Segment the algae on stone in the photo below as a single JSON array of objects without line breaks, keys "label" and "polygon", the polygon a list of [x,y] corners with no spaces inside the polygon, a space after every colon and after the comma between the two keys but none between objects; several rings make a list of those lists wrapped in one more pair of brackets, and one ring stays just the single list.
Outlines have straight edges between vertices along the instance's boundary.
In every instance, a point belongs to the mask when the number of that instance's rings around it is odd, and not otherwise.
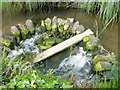
[{"label": "algae on stone", "polygon": [[53,38],[47,38],[49,39],[45,39],[45,45],[51,45],[51,46],[55,44],[55,39]]},{"label": "algae on stone", "polygon": [[92,59],[93,66],[94,65],[98,62],[101,61],[108,61],[109,63],[110,59],[110,56],[101,55],[97,55],[93,57],[95,58]]},{"label": "algae on stone", "polygon": [[57,29],[57,17],[55,15],[52,20],[52,30],[54,33]]},{"label": "algae on stone", "polygon": [[41,50],[45,50],[51,47],[51,45],[47,45],[47,46],[40,44],[38,44],[38,45]]},{"label": "algae on stone", "polygon": [[8,39],[5,39],[1,37],[0,40],[0,44],[1,44],[11,49],[15,48],[14,47],[14,45],[12,41]]},{"label": "algae on stone", "polygon": [[109,70],[111,66],[112,65],[108,62],[97,62],[99,63],[95,64],[94,69],[96,71],[100,71]]},{"label": "algae on stone", "polygon": [[46,28],[49,32],[51,30],[51,26],[52,22],[50,18],[47,18],[45,21]]},{"label": "algae on stone", "polygon": [[27,39],[28,32],[29,32],[25,26],[21,24],[18,24],[19,27],[21,31],[22,35],[22,37],[24,40]]},{"label": "algae on stone", "polygon": [[16,26],[11,26],[11,33],[12,35],[17,37],[20,36],[20,32]]},{"label": "algae on stone", "polygon": [[91,39],[92,35],[90,35],[85,37],[84,36],[83,41],[86,43]]},{"label": "algae on stone", "polygon": [[98,39],[94,36],[92,36],[90,40],[86,43],[86,50],[89,51],[90,50],[91,51],[95,49],[98,45]]}]

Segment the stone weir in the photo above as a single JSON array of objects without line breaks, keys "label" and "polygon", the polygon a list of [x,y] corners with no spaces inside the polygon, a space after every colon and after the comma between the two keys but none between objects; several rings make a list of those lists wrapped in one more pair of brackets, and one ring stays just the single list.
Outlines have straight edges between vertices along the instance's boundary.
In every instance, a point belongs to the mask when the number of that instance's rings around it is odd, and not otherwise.
[{"label": "stone weir", "polygon": [[34,63],[35,63],[50,57],[51,56],[69,47],[74,44],[78,43],[83,44],[83,47],[86,52],[92,52],[92,58],[93,70],[98,71],[104,71],[109,70],[112,64],[113,60],[113,53],[111,53],[106,50],[100,45],[99,40],[98,38],[94,36],[93,32],[89,29],[85,29],[84,26],[79,23],[79,21],[75,21],[74,18],[67,18],[63,19],[55,16],[52,18],[48,18],[44,20],[38,21],[39,23],[35,24],[32,20],[29,19],[25,21],[24,25],[20,24],[14,25],[16,26],[11,26],[11,35],[7,37],[1,37],[0,39],[0,43],[7,49],[8,53],[7,59],[9,59],[13,57],[16,57],[22,54],[25,55],[28,53],[32,53],[36,54],[36,56],[35,58],[30,61]]}]

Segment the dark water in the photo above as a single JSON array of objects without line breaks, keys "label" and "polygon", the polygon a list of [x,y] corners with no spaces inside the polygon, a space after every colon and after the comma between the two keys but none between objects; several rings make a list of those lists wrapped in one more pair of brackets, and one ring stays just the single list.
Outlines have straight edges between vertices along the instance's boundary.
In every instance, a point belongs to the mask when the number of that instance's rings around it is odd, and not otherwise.
[{"label": "dark water", "polygon": [[[78,20],[81,24],[85,26],[86,29],[89,28],[95,31],[94,28],[94,23],[96,19],[94,14],[88,14],[83,11],[76,9],[65,9],[67,10],[60,9],[56,9],[58,10],[53,10],[49,13],[45,14],[46,13],[42,14],[44,13],[33,13],[29,14],[25,13],[14,14],[10,13],[11,14],[5,15],[3,12],[2,17],[2,32],[0,31],[1,34],[5,36],[10,34],[10,27],[13,25],[15,25],[19,23],[23,23],[26,19],[33,17],[31,18],[40,18],[44,19],[48,17],[52,17],[55,16],[64,18],[71,17],[75,18],[75,22],[76,21]],[[115,23],[111,29],[110,25],[111,26],[110,24],[109,27],[103,32],[99,38],[101,43],[105,49],[106,49],[113,52],[117,55],[118,55],[118,25],[116,24]],[[98,26],[102,25],[101,24],[99,21]],[[104,27],[100,27],[101,30]],[[99,31],[100,33],[100,30]]]}]

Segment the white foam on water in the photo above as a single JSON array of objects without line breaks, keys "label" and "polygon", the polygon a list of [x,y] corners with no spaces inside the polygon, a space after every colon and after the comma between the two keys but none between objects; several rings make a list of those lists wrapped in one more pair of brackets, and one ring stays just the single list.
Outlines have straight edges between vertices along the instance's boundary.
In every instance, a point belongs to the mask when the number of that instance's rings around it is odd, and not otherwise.
[{"label": "white foam on water", "polygon": [[69,57],[64,59],[60,64],[58,68],[54,70],[55,75],[60,76],[67,79],[71,77],[73,74],[76,78],[76,82],[79,87],[85,80],[89,79],[90,73],[92,67],[91,62],[92,56],[91,58],[92,54],[91,53],[87,54],[83,49],[83,47],[80,47],[79,49],[79,53],[75,55],[69,56]]},{"label": "white foam on water", "polygon": [[21,47],[19,46],[15,46],[15,50],[9,50],[9,53],[7,57],[9,59],[13,57],[16,57],[22,54],[27,53],[32,53],[30,52],[38,54],[40,51],[38,47],[36,47],[38,46],[34,44],[35,40],[39,38],[41,35],[37,34],[35,34],[35,35],[30,38],[31,39],[26,39],[25,41],[21,41],[20,43]]}]

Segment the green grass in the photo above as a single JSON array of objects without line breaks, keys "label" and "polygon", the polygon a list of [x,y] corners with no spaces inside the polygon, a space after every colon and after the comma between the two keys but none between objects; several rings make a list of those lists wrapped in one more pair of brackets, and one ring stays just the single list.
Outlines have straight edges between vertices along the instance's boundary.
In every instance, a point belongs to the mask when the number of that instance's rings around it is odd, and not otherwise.
[{"label": "green grass", "polygon": [[115,17],[112,21],[113,23],[118,21],[118,17],[119,3],[114,1],[117,1],[115,0],[109,0],[109,2],[91,2],[91,0],[85,0],[88,2],[78,2],[80,6],[80,8],[84,9],[86,12],[91,13],[89,12],[97,13],[98,18],[101,19],[101,22],[102,20],[105,25],[115,16]]},{"label": "green grass", "polygon": [[16,12],[14,13],[19,12],[45,12],[47,9],[47,12],[50,12],[52,5],[52,3],[50,2],[13,2],[15,3],[11,2],[2,2],[2,8],[3,12],[7,12],[5,13],[10,12]]},{"label": "green grass", "polygon": [[[78,4],[79,4],[81,9],[84,9],[86,12],[91,13],[89,12],[97,13],[98,18],[102,20],[105,25],[115,16],[116,17],[112,20],[112,24],[113,23],[118,21],[119,3],[114,1],[117,1],[115,0],[109,0],[109,2],[91,2],[91,0],[86,0],[86,2],[79,2],[79,0],[78,0]],[[46,12],[44,11],[50,12],[50,11],[52,8],[57,6],[59,8],[66,7],[64,6],[69,7],[70,3],[66,2],[66,3],[59,2],[61,3],[47,2],[29,2],[33,0],[29,0],[26,2],[2,2],[2,7],[3,11],[12,12]],[[120,18],[119,19],[120,21]]]}]

